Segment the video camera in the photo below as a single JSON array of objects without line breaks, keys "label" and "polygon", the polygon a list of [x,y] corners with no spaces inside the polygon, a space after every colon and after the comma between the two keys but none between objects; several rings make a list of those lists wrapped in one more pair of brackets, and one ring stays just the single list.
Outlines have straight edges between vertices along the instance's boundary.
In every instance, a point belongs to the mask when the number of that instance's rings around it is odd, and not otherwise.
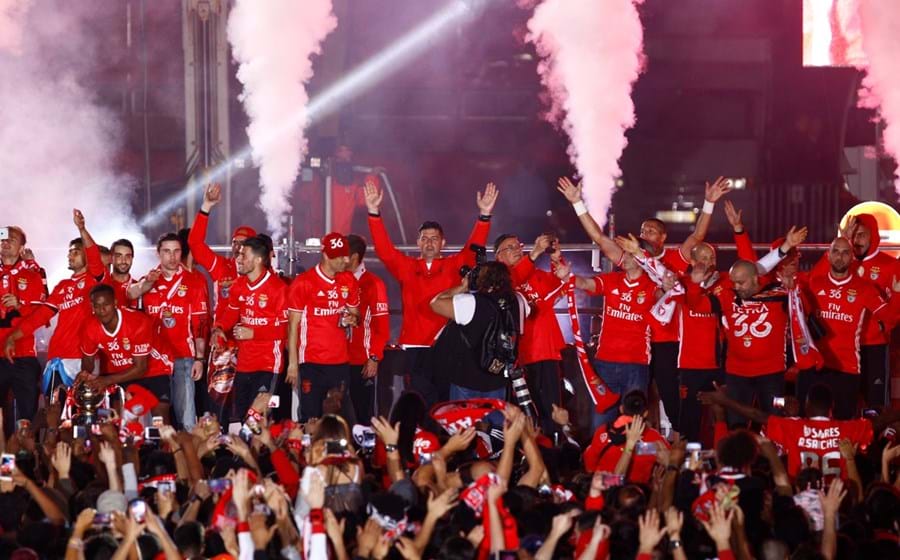
[{"label": "video camera", "polygon": [[477,279],[480,273],[481,268],[487,261],[485,245],[470,244],[469,249],[473,251],[475,255],[475,266],[473,267],[466,265],[461,266],[459,272],[461,278],[467,278],[469,290],[474,292],[476,289]]}]

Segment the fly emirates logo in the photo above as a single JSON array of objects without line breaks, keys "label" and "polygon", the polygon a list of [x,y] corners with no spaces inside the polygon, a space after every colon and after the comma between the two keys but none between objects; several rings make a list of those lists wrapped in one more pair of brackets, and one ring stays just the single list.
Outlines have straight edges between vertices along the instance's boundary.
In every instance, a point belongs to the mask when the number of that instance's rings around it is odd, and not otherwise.
[{"label": "fly emirates logo", "polygon": [[74,307],[80,306],[85,300],[82,295],[72,297],[69,294],[59,307],[60,311],[68,310]]},{"label": "fly emirates logo", "polygon": [[338,299],[338,294],[336,290],[330,290],[328,293],[327,307],[313,306],[313,315],[317,317],[327,317],[336,315],[342,312],[342,308]]},{"label": "fly emirates logo", "polygon": [[[643,313],[632,311],[631,303],[634,297],[631,291],[622,293],[618,306],[614,307],[610,306],[607,313],[610,317],[633,322],[641,322],[645,319]],[[637,303],[643,304],[645,294],[642,292],[637,295]]]},{"label": "fly emirates logo", "polygon": [[181,315],[185,314],[185,309],[183,306],[171,305],[149,305],[148,308],[150,314],[155,315],[160,313],[165,310],[172,314],[177,315]]}]

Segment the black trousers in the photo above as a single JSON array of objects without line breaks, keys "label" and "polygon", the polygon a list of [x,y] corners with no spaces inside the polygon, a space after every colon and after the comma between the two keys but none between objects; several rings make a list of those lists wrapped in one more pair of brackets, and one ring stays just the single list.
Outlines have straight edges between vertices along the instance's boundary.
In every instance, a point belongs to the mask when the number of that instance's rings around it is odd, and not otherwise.
[{"label": "black trousers", "polygon": [[[736,401],[746,405],[754,405],[766,412],[773,412],[773,397],[783,397],[784,387],[784,372],[777,373],[754,377],[745,377],[726,373],[725,378],[728,396]],[[743,424],[750,420],[741,415],[728,410],[728,419],[729,425]]]},{"label": "black trousers", "polygon": [[811,387],[817,384],[823,384],[831,390],[834,404],[832,417],[837,420],[847,420],[857,417],[857,408],[860,386],[860,375],[850,374],[828,369],[823,369],[819,371],[811,370],[803,370],[798,375],[796,391],[800,406],[801,414],[806,415],[805,407],[806,397]]},{"label": "black trousers", "polygon": [[[259,392],[269,392],[278,387],[274,386],[278,383],[278,375],[267,371],[262,372],[236,372],[232,390],[233,398],[233,405],[231,421],[238,422],[243,422],[245,415]],[[267,411],[257,411],[264,414]]]},{"label": "black trousers", "polygon": [[651,357],[650,368],[651,380],[655,381],[658,392],[666,413],[672,425],[672,429],[680,431],[679,423],[681,402],[680,391],[679,370],[677,366],[678,348],[678,342],[651,343]]},{"label": "black trousers", "polygon": [[699,442],[702,418],[702,405],[697,399],[697,394],[702,391],[710,391],[714,390],[713,382],[722,382],[722,372],[717,369],[680,369],[681,389],[680,393],[682,398],[680,406],[679,429],[683,439],[692,442]]},{"label": "black trousers", "polygon": [[449,396],[449,380],[440,380],[435,373],[434,360],[439,358],[432,347],[423,347],[419,348],[408,348],[403,351],[406,357],[405,364],[405,389],[418,392],[424,400],[428,410],[436,403],[447,400]]},{"label": "black trousers", "polygon": [[320,418],[323,413],[323,402],[327,396],[329,390],[343,385],[344,395],[342,399],[341,414],[351,427],[355,422],[355,416],[349,395],[350,368],[349,364],[342,364],[328,365],[308,363],[302,363],[299,368],[300,390],[300,410],[298,416],[301,422],[305,422],[310,418]]},{"label": "black trousers", "polygon": [[377,375],[370,379],[364,379],[362,373],[364,365],[349,365],[349,393],[358,424],[370,425],[370,420],[375,414],[375,402]]},{"label": "black trousers", "polygon": [[8,393],[11,388],[15,399],[15,415],[11,407],[4,412],[4,425],[8,436],[15,428],[15,422],[20,419],[33,420],[37,406],[40,378],[42,370],[39,361],[34,357],[15,358],[11,364],[6,358],[0,359],[0,402],[5,402]]},{"label": "black trousers", "polygon": [[533,401],[540,416],[541,426],[545,434],[549,435],[555,432],[557,428],[552,420],[552,404],[561,405],[560,361],[547,360],[533,363],[525,366],[526,381]]},{"label": "black trousers", "polygon": [[868,407],[884,407],[890,403],[890,382],[889,347],[886,343],[881,345],[865,345],[860,347],[861,373],[865,399]]}]

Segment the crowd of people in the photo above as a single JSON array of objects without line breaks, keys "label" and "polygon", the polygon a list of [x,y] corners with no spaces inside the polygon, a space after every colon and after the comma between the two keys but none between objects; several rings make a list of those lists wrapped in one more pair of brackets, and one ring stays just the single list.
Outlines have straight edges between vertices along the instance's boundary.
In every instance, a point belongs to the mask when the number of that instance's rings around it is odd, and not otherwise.
[{"label": "crowd of people", "polygon": [[[554,234],[540,235],[528,254],[516,233],[491,234],[491,216],[500,191],[492,183],[475,195],[478,217],[462,251],[447,256],[442,225],[428,220],[419,227],[416,257],[395,248],[379,212],[383,194],[374,182],[364,185],[368,235],[332,232],[323,237],[318,265],[290,279],[274,268],[272,238],[245,225],[234,230],[231,255],[215,254],[206,242],[209,216],[223,196],[219,185],[210,185],[191,229],[164,234],[155,245],[160,264],[140,277],[132,276],[134,245],[124,238],[104,248],[93,239],[81,211],[72,211],[77,235],[67,247],[70,276],[48,290],[41,265],[28,248],[26,227],[0,227],[0,421],[0,557],[17,559],[390,558],[648,559],[653,558],[894,558],[900,556],[900,411],[890,408],[889,344],[900,309],[898,261],[879,250],[878,224],[871,215],[854,216],[815,266],[801,271],[798,247],[806,241],[806,228],[793,227],[762,256],[756,253],[724,179],[709,184],[693,233],[678,246],[667,245],[666,223],[652,217],[636,235],[608,238],[587,210],[580,185],[562,177],[557,187],[615,271],[577,276]],[[402,348],[405,390],[383,418],[375,405],[375,381],[390,341]],[[738,259],[727,271],[718,269],[716,247],[704,241],[716,206],[722,202],[738,248]],[[402,330],[391,337],[386,282],[365,267],[367,238],[401,292]],[[578,290],[602,298],[602,323],[593,357],[579,327]],[[570,320],[578,376],[564,389],[563,354],[567,346],[559,320]],[[35,331],[56,320],[43,367],[35,350]],[[579,393],[592,404],[591,418],[573,422],[572,393]]]}]

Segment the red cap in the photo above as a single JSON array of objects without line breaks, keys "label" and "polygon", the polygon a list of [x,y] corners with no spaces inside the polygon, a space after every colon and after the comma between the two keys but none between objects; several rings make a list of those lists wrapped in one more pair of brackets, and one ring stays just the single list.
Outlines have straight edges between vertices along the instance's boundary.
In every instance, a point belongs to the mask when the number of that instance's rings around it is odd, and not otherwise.
[{"label": "red cap", "polygon": [[331,232],[322,239],[322,251],[328,258],[349,257],[350,252],[348,239],[340,233],[335,232]]},{"label": "red cap", "polygon": [[249,238],[254,237],[258,234],[252,227],[248,226],[240,226],[235,229],[233,234],[232,239],[239,237]]}]

